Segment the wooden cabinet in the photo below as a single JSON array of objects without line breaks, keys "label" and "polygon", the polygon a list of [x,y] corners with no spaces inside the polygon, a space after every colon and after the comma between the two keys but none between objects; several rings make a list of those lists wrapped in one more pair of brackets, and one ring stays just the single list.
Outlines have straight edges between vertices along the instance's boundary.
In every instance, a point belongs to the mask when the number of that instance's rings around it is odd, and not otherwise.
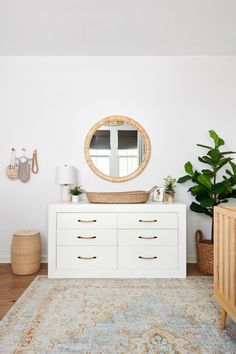
[{"label": "wooden cabinet", "polygon": [[221,329],[225,329],[225,322],[227,314],[236,322],[236,207],[221,207],[219,206],[214,208],[214,294],[218,302],[220,303],[222,311],[221,316]]},{"label": "wooden cabinet", "polygon": [[112,205],[104,204],[91,204],[83,202],[78,204],[54,204],[49,206],[49,248],[48,252],[49,268],[49,277],[105,277],[124,278],[133,277],[137,278],[146,277],[186,277],[186,207],[182,204],[151,203],[139,204],[116,204]]}]

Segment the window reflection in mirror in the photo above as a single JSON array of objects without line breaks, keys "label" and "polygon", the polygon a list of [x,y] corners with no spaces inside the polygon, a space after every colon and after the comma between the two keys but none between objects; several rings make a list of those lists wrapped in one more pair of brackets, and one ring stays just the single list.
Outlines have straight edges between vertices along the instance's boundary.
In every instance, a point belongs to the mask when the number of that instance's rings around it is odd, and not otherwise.
[{"label": "window reflection in mirror", "polygon": [[107,175],[114,177],[121,177],[129,175],[137,169],[144,158],[145,154],[145,146],[143,138],[140,132],[132,125],[122,122],[117,122],[115,123],[101,126],[93,135],[90,145],[90,156],[95,166],[102,172]]}]

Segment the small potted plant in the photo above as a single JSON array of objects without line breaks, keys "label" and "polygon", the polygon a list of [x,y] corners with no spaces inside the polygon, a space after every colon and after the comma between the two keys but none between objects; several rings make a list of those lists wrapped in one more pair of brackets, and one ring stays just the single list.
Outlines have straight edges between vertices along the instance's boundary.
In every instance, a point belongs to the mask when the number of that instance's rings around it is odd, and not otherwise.
[{"label": "small potted plant", "polygon": [[172,203],[174,201],[175,191],[175,187],[176,179],[171,177],[172,176],[166,176],[168,177],[164,178],[165,184],[164,189],[165,187],[165,199],[168,203]]},{"label": "small potted plant", "polygon": [[72,203],[78,203],[80,198],[80,196],[83,192],[83,189],[82,191],[81,186],[75,185],[70,188],[69,189],[69,193],[71,194],[72,198]]}]

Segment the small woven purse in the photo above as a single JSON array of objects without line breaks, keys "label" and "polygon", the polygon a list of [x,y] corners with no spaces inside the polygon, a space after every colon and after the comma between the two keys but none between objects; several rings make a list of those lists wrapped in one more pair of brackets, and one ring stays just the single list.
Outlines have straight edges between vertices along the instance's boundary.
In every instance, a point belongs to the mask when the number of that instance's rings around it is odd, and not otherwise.
[{"label": "small woven purse", "polygon": [[15,153],[15,149],[12,148],[11,156],[10,160],[10,164],[6,167],[5,172],[6,176],[11,180],[17,180],[18,176],[18,167],[17,165]]}]

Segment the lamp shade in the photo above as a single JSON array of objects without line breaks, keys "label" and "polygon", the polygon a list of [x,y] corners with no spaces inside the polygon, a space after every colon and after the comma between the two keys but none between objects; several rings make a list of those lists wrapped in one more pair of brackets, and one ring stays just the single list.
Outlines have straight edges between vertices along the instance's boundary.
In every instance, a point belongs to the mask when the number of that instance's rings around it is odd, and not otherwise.
[{"label": "lamp shade", "polygon": [[76,170],[75,167],[66,165],[62,166],[60,166],[56,167],[56,183],[59,184],[76,184],[77,182]]}]

